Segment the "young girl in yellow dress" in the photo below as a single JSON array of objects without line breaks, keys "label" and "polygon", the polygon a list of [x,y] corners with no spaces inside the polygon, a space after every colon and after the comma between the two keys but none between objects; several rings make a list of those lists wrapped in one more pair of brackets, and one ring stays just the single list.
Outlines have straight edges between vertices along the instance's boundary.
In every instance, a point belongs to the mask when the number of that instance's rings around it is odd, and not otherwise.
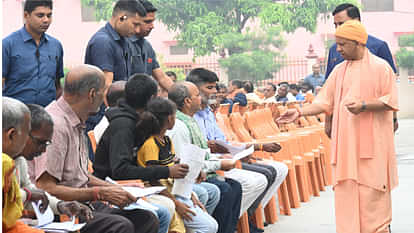
[{"label": "young girl in yellow dress", "polygon": [[[138,123],[137,130],[139,140],[138,145],[142,145],[137,152],[137,161],[138,165],[143,167],[152,166],[170,166],[174,164],[175,156],[173,145],[170,138],[164,134],[174,127],[176,115],[176,107],[174,103],[168,99],[157,97],[150,101],[147,106],[147,111],[141,114],[141,119]],[[167,190],[161,193],[171,198],[174,202],[176,206],[176,211],[172,219],[169,232],[185,232],[185,228],[190,229],[194,232],[213,233],[217,232],[218,226],[216,221],[206,212],[192,202],[193,201],[188,198],[170,194],[173,183],[173,179],[150,180],[150,185],[157,186],[162,185],[167,187]]]}]

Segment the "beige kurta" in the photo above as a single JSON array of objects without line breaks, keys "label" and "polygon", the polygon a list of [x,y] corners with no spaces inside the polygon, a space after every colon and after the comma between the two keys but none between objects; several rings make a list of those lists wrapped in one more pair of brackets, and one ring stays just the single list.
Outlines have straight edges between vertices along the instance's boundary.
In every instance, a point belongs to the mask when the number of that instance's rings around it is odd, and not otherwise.
[{"label": "beige kurta", "polygon": [[353,100],[380,100],[395,111],[398,111],[398,99],[395,76],[392,69],[387,62],[371,53],[366,49],[362,60],[345,61],[336,66],[313,103],[322,104],[328,113],[333,113],[332,140],[331,139],[332,151],[331,162],[333,166],[333,175],[335,188],[342,181],[351,180],[358,184],[374,189],[382,193],[389,193],[398,183],[397,170],[394,146],[393,121],[393,111],[363,112],[357,115],[350,113],[345,105]]}]

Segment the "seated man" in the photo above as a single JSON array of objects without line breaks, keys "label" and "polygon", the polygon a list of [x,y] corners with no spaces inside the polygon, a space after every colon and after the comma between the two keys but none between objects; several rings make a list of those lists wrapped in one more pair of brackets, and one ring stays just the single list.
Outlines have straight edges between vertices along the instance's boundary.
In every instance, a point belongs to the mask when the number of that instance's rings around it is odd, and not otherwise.
[{"label": "seated man", "polygon": [[262,97],[261,99],[254,90],[254,86],[252,82],[249,80],[248,80],[243,83],[243,89],[244,89],[246,93],[246,97],[248,102],[253,102],[259,104],[263,103]]},{"label": "seated man", "polygon": [[[108,89],[106,96],[106,98],[108,106],[106,109],[106,111],[110,108],[118,105],[118,101],[123,98],[125,98],[125,89],[126,81],[122,80],[120,81],[116,81],[112,83]],[[97,124],[93,130],[96,142],[97,146],[104,132],[108,126],[109,122],[106,116],[104,115],[100,122]]]},{"label": "seated man", "polygon": [[18,220],[22,216],[23,208],[23,204],[18,181],[14,173],[15,167],[13,159],[23,150],[23,146],[27,141],[30,130],[30,123],[31,119],[29,109],[21,101],[7,97],[3,97],[2,102],[2,181],[2,231],[6,233],[40,233],[44,231],[38,229],[32,228]]},{"label": "seated man", "polygon": [[305,100],[305,98],[301,92],[300,94],[300,87],[298,85],[294,84],[290,84],[289,87],[289,93],[290,93],[295,97],[296,101],[301,101]]},{"label": "seated man", "polygon": [[[207,182],[215,184],[220,188],[221,194],[220,200],[213,214],[219,225],[219,232],[234,232],[240,215],[245,211],[264,190],[267,184],[266,178],[261,174],[234,169],[235,163],[231,160],[219,160],[207,152],[203,169],[207,175]],[[173,86],[169,93],[169,99],[176,103],[178,109],[176,123],[173,129],[167,133],[172,139],[177,155],[180,154],[184,144],[191,143],[203,149],[208,149],[207,141],[193,117],[195,113],[200,110],[201,102],[200,93],[196,85],[190,82],[182,82]],[[219,169],[227,171],[232,170],[226,176],[225,181],[220,180],[215,173]],[[242,194],[241,183],[243,186],[243,202],[241,199]],[[210,87],[215,89],[215,83]]]},{"label": "seated man", "polygon": [[51,116],[41,106],[34,104],[27,104],[31,114],[31,130],[29,133],[29,137],[22,152],[14,159],[16,168],[16,178],[17,176],[20,187],[20,192],[25,209],[32,209],[30,202],[42,200],[41,211],[46,209],[49,202],[51,208],[56,215],[64,214],[70,216],[79,215],[80,219],[88,220],[92,218],[92,213],[89,207],[76,201],[62,201],[53,196],[50,195],[42,190],[37,189],[34,184],[30,181],[27,166],[27,162],[32,160],[46,151],[46,147],[50,145],[53,132],[53,122]]},{"label": "seated man", "polygon": [[234,103],[239,103],[239,106],[246,106],[247,104],[247,98],[245,92],[243,88],[243,82],[240,80],[231,80],[229,84],[229,95],[226,97],[231,100],[230,113],[232,112],[232,108]]},{"label": "seated man", "polygon": [[220,104],[231,104],[233,103],[232,100],[231,100],[227,98],[228,92],[228,90],[225,84],[221,83],[218,83],[216,87],[217,91],[217,102]]},{"label": "seated man", "polygon": [[[137,153],[137,162],[141,167],[162,166],[172,166],[175,162],[176,155],[170,138],[165,135],[166,131],[172,129],[175,123],[176,115],[176,105],[168,99],[158,97],[153,99],[148,103],[147,110],[142,116],[140,123],[137,126],[137,130],[139,130],[141,138],[140,140],[142,145]],[[166,186],[167,190],[162,191],[161,194],[166,196],[175,202],[176,212],[172,221],[170,231],[185,233],[185,228],[189,229],[195,232],[213,233],[217,233],[218,224],[205,210],[203,205],[198,202],[194,193],[180,194],[172,195],[174,180],[170,179],[155,179],[148,182],[155,186]],[[193,183],[189,183],[184,186],[191,190],[194,185]]]},{"label": "seated man", "polygon": [[287,98],[289,87],[287,84],[282,84],[277,90],[277,95],[275,96],[276,102],[285,102],[289,101],[288,96]]},{"label": "seated man", "polygon": [[[134,155],[139,148],[137,143],[140,138],[136,126],[140,119],[140,115],[145,109],[148,101],[157,95],[157,84],[155,80],[146,74],[133,74],[124,86],[125,98],[120,100],[117,107],[111,108],[105,112],[105,117],[109,120],[109,125],[106,129],[98,145],[93,166],[95,175],[99,178],[104,179],[107,177],[118,180],[139,179],[146,181],[154,179],[177,178],[182,178],[188,173],[188,166],[184,164],[177,164],[170,167],[149,167],[145,168],[137,164],[136,159],[136,155]],[[148,199],[148,201],[163,208],[167,208],[169,213],[168,221],[166,220],[161,221],[160,232],[167,232],[171,219],[174,214],[175,207],[173,202],[169,198],[158,195],[151,195]]]},{"label": "seated man", "polygon": [[[103,101],[105,81],[104,74],[99,68],[89,65],[81,65],[70,70],[66,77],[63,96],[56,101],[47,106],[46,111],[51,115],[54,122],[53,144],[49,145],[45,153],[33,160],[34,168],[31,175],[37,186],[60,199],[67,200],[74,200],[87,203],[93,208],[94,218],[81,229],[81,233],[92,232],[137,232],[157,233],[159,226],[157,217],[149,211],[140,209],[128,210],[122,209],[130,204],[136,202],[136,198],[126,191],[121,186],[108,183],[88,173],[88,152],[85,132],[85,123],[89,115],[96,113]],[[120,208],[111,207],[107,204],[115,205]]]},{"label": "seated man", "polygon": [[[187,77],[186,80],[196,84],[202,96],[201,106],[202,110],[198,111],[194,116],[194,118],[197,122],[200,129],[208,142],[210,149],[214,150],[218,147],[222,147],[215,143],[216,140],[226,141],[224,134],[218,126],[214,115],[207,103],[213,101],[209,101],[210,96],[215,94],[216,92],[215,86],[218,79],[217,75],[213,72],[202,68],[198,68],[191,71]],[[266,188],[248,209],[249,216],[252,216],[260,203],[262,203],[264,207],[276,193],[280,185],[284,180],[287,174],[288,170],[287,166],[283,163],[267,160],[269,161],[259,161],[256,163],[248,163],[247,161],[242,163],[242,168],[245,170],[262,174],[267,178],[268,183]],[[274,143],[263,144],[263,149],[269,152],[277,152],[280,150],[280,146]],[[219,148],[219,151],[223,153],[229,153],[225,148]],[[255,150],[260,150],[261,145],[255,145]],[[248,188],[248,186],[243,186],[242,182],[242,189]],[[252,191],[243,190],[246,194]],[[254,186],[250,186],[251,188],[255,188]]]},{"label": "seated man", "polygon": [[265,100],[264,98],[264,103],[274,103],[276,102],[276,98],[275,97],[277,88],[276,87],[273,83],[267,83],[264,89],[264,94]]}]

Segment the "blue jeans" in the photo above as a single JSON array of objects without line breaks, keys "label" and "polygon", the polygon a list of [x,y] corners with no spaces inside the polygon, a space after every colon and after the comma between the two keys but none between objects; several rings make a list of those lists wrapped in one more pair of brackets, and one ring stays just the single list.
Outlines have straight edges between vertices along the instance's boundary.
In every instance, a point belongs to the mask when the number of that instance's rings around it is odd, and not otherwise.
[{"label": "blue jeans", "polygon": [[242,189],[241,185],[238,181],[227,178],[225,178],[225,181],[220,180],[215,177],[207,178],[207,182],[211,183],[219,187],[221,194],[219,203],[213,213],[213,217],[216,219],[219,224],[218,233],[234,233],[236,230],[238,221],[240,214],[241,203],[242,195]]},{"label": "blue jeans", "polygon": [[211,216],[220,200],[220,189],[215,185],[210,183],[204,182],[199,183],[201,184],[194,184],[193,187],[193,191],[197,194],[198,198],[200,201],[205,207],[207,211]]},{"label": "blue jeans", "polygon": [[159,221],[159,232],[157,233],[167,233],[172,217],[167,208],[163,206],[153,203],[149,203],[152,205],[158,208],[159,209],[155,211],[151,209],[143,207],[141,208],[150,211],[156,215],[158,217]]},{"label": "blue jeans", "polygon": [[214,218],[207,213],[203,211],[200,207],[196,206],[195,207],[193,203],[190,199],[177,196],[176,195],[176,200],[177,200],[185,204],[190,207],[191,211],[195,212],[196,216],[192,216],[192,220],[190,221],[183,219],[186,228],[191,230],[195,233],[216,233],[218,229],[218,224]]}]

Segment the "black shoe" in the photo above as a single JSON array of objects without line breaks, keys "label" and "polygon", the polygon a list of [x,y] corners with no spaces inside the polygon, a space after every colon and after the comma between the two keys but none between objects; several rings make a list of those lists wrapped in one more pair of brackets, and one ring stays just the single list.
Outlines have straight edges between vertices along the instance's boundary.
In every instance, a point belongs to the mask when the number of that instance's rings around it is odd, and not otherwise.
[{"label": "black shoe", "polygon": [[261,229],[255,226],[254,224],[250,223],[249,222],[249,227],[250,233],[263,233],[264,231],[264,229]]},{"label": "black shoe", "polygon": [[268,222],[264,222],[264,227],[266,227],[270,224]]}]

